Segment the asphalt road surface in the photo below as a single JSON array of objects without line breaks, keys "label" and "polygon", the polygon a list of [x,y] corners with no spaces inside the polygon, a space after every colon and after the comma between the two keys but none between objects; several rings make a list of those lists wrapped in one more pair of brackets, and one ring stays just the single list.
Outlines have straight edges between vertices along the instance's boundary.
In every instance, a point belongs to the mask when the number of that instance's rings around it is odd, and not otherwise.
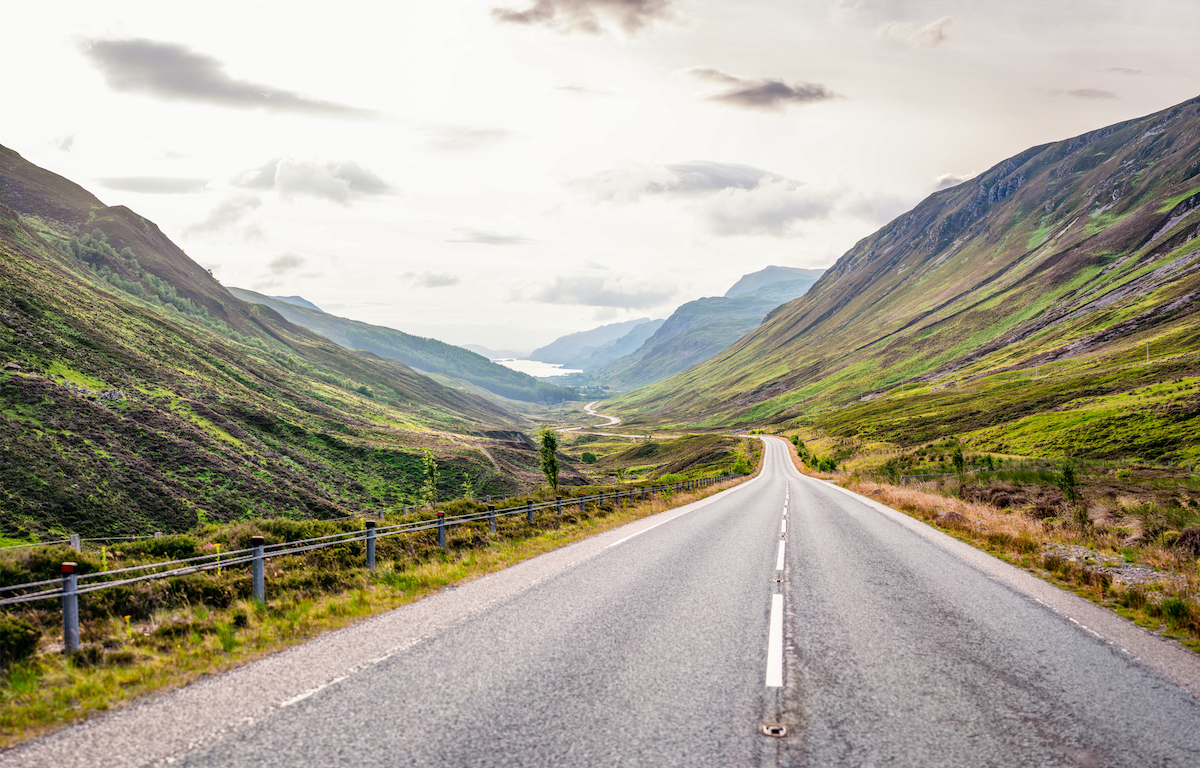
[{"label": "asphalt road surface", "polygon": [[233,672],[0,755],[0,766],[593,766],[1200,766],[1200,665],[1193,654],[874,502],[797,474],[781,440],[770,439],[761,476],[712,498],[601,535]]}]

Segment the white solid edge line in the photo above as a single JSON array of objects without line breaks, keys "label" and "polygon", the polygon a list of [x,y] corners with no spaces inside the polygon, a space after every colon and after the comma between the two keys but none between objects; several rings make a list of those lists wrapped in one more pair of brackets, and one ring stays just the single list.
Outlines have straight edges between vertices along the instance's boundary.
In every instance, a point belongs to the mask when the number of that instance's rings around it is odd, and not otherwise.
[{"label": "white solid edge line", "polygon": [[784,569],[785,555],[785,542],[780,540],[777,552],[776,571],[781,571]]},{"label": "white solid edge line", "polygon": [[[604,549],[616,547],[661,525],[665,524],[717,501],[730,492],[743,490],[760,478],[761,474],[740,484],[726,489],[678,508],[666,510],[657,514],[662,515],[673,514],[669,517],[646,527],[605,546]],[[641,521],[635,521],[631,525]]]},{"label": "white solid edge line", "polygon": [[772,600],[769,630],[765,687],[783,687],[783,594],[773,594]]}]

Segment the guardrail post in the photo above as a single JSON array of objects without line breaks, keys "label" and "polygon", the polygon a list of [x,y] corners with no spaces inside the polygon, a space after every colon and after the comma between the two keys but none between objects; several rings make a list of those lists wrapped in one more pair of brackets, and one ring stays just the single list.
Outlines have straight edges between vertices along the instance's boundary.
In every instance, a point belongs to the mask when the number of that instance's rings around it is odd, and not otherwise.
[{"label": "guardrail post", "polygon": [[580,514],[586,514],[586,510],[585,495],[581,494],[579,502],[580,510]]},{"label": "guardrail post", "polygon": [[488,503],[487,508],[488,512],[489,528],[490,533],[495,534],[496,530],[496,523],[495,506]]},{"label": "guardrail post", "polygon": [[253,554],[252,567],[254,600],[261,605],[265,603],[264,545],[264,537],[255,535],[251,540]]},{"label": "guardrail post", "polygon": [[444,550],[446,549],[446,541],[444,512],[440,511],[437,512],[438,526],[438,533],[437,535],[439,547]]},{"label": "guardrail post", "polygon": [[369,571],[375,571],[376,561],[376,521],[370,520],[365,522],[367,532],[366,551],[366,565]]},{"label": "guardrail post", "polygon": [[76,562],[63,562],[60,568],[62,575],[62,589],[63,629],[64,653],[71,654],[79,650],[78,604]]},{"label": "guardrail post", "polygon": [[73,550],[77,552],[81,552],[81,536],[77,533],[71,533],[70,536],[70,545]]},{"label": "guardrail post", "polygon": [[562,497],[560,496],[556,496],[557,510],[557,514],[560,518],[563,514],[563,510]]},{"label": "guardrail post", "polygon": [[533,504],[532,499],[527,499],[527,522],[531,524],[534,522],[534,517]]}]

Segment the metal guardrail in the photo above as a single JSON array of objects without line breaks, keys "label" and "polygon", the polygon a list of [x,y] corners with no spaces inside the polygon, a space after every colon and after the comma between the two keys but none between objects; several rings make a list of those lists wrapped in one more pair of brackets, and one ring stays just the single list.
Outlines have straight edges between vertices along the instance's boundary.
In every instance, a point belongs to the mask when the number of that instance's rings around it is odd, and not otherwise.
[{"label": "metal guardrail", "polygon": [[[250,548],[117,569],[80,574],[76,562],[64,562],[61,566],[61,579],[52,579],[0,587],[1,606],[14,605],[54,599],[63,600],[64,652],[71,653],[79,649],[78,597],[90,592],[147,581],[188,575],[246,564],[251,564],[254,600],[265,604],[265,559],[298,554],[318,549],[365,541],[365,564],[370,571],[375,569],[375,546],[377,539],[436,528],[439,548],[446,549],[446,529],[451,526],[488,521],[490,533],[495,533],[497,518],[524,514],[531,524],[537,512],[552,509],[560,516],[566,507],[578,504],[581,512],[586,512],[588,502],[598,506],[623,499],[645,501],[647,497],[702,488],[741,476],[737,473],[691,480],[665,485],[625,489],[578,497],[557,497],[554,501],[535,503],[530,499],[524,504],[497,510],[494,504],[488,504],[485,511],[449,516],[438,510],[435,518],[381,526],[374,520],[365,520],[365,529],[267,545],[261,536],[253,536]],[[58,543],[78,543],[78,536]]]}]

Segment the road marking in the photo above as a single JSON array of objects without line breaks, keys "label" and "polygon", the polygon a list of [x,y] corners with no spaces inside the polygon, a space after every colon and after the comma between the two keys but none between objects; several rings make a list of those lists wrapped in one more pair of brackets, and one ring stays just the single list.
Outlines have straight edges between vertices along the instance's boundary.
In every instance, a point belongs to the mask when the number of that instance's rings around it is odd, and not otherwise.
[{"label": "road marking", "polygon": [[787,521],[785,517],[781,522],[781,535],[786,535]]},{"label": "road marking", "polygon": [[767,656],[766,681],[766,687],[783,687],[783,595],[775,593],[772,597]]},{"label": "road marking", "polygon": [[780,540],[777,552],[776,570],[781,572],[784,568],[785,542]]}]

